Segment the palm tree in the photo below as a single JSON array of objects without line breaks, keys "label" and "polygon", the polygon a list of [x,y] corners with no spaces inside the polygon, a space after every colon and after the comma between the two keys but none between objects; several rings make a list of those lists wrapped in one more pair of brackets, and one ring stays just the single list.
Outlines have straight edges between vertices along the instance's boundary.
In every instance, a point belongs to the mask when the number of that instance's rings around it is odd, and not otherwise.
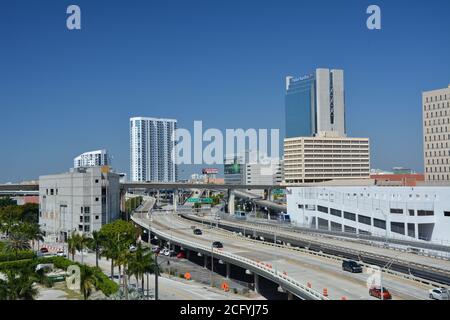
[{"label": "palm tree", "polygon": [[102,255],[111,260],[111,277],[113,280],[114,276],[114,272],[115,260],[117,259],[118,255],[118,244],[115,240],[115,239],[104,238]]},{"label": "palm tree", "polygon": [[38,295],[38,290],[34,286],[35,279],[31,271],[32,270],[25,269],[18,273],[12,270],[5,271],[6,280],[0,280],[0,298],[7,300],[32,300]]},{"label": "palm tree", "polygon": [[39,224],[35,223],[32,223],[26,222],[21,224],[18,231],[22,234],[28,239],[32,241],[32,246],[34,249],[35,241],[37,241],[39,245],[39,241],[44,241],[44,235],[40,228]]},{"label": "palm tree", "polygon": [[88,246],[90,239],[90,238],[86,236],[86,234],[82,233],[84,234],[77,234],[75,238],[75,247],[77,251],[81,252],[81,263],[83,263],[83,250]]},{"label": "palm tree", "polygon": [[144,275],[148,273],[153,273],[154,267],[154,263],[151,251],[144,249],[141,243],[138,243],[136,250],[131,256],[128,265],[128,274],[136,277],[138,283],[140,278],[142,290],[144,292]]},{"label": "palm tree", "polygon": [[85,265],[81,265],[80,268],[80,290],[81,290],[83,294],[84,300],[88,299],[92,292],[96,287],[98,282],[93,269],[90,267]]},{"label": "palm tree", "polygon": [[72,256],[72,260],[75,261],[75,258],[74,258],[77,248],[76,250],[77,242],[77,236],[75,232],[74,231],[70,237],[69,237],[67,241],[68,245],[68,251]]},{"label": "palm tree", "polygon": [[98,231],[93,231],[92,234],[92,236],[89,242],[89,247],[95,251],[96,257],[96,267],[98,267],[98,262],[100,253],[100,249],[103,244],[105,240],[103,235]]},{"label": "palm tree", "polygon": [[22,250],[29,250],[31,247],[29,241],[23,234],[19,233],[10,233],[9,239],[7,240],[5,248],[6,251],[14,252],[15,254],[16,260],[18,257],[18,252]]}]

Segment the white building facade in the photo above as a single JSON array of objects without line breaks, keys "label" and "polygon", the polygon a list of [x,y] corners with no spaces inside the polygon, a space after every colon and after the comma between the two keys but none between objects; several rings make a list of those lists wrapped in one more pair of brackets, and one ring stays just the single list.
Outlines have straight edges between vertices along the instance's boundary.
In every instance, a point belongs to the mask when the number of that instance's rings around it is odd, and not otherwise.
[{"label": "white building facade", "polygon": [[450,187],[436,187],[432,186],[414,187],[398,187],[362,186],[348,187],[338,186],[328,187],[293,187],[287,189],[287,210],[292,220],[298,224],[317,229],[391,237],[412,240],[419,240],[430,241],[443,244],[450,244]]},{"label": "white building facade", "polygon": [[74,168],[84,167],[101,166],[110,166],[110,158],[106,150],[102,149],[103,150],[98,150],[94,151],[86,152],[74,158]]},{"label": "white building facade", "polygon": [[89,233],[100,230],[103,225],[112,222],[120,217],[120,190],[119,175],[110,172],[108,167],[91,167],[89,168],[79,168],[73,169],[69,172],[60,174],[40,176],[39,181],[39,200],[40,204],[39,217],[39,223],[46,237],[52,237],[57,241],[66,240],[69,235],[74,231],[85,233]]},{"label": "white building facade", "polygon": [[141,117],[135,117],[130,119],[130,165],[131,181],[177,182],[177,167],[175,159],[176,154],[175,149],[176,143],[173,135],[177,127],[177,121],[172,119],[161,119]]}]

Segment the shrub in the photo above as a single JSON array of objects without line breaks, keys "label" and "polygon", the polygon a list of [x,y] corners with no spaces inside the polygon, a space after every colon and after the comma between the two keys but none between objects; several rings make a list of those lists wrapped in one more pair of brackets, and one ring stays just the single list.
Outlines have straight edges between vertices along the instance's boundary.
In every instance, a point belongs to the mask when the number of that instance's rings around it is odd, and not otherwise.
[{"label": "shrub", "polygon": [[17,252],[17,256],[16,253],[0,253],[0,262],[11,261],[19,260],[32,259],[36,257],[36,254],[30,250],[22,250]]}]

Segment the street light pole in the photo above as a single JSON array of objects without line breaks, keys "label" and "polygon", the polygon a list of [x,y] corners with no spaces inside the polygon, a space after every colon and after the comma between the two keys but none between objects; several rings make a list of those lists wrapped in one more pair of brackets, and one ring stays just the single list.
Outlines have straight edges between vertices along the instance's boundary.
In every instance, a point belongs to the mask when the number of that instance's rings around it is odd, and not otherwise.
[{"label": "street light pole", "polygon": [[213,284],[213,262],[214,264],[213,258],[214,260],[213,253],[213,244],[211,244],[211,287],[215,286]]},{"label": "street light pole", "polygon": [[156,268],[155,273],[155,300],[158,300],[158,280],[159,272],[158,257],[158,253],[156,253],[155,256],[155,264]]}]

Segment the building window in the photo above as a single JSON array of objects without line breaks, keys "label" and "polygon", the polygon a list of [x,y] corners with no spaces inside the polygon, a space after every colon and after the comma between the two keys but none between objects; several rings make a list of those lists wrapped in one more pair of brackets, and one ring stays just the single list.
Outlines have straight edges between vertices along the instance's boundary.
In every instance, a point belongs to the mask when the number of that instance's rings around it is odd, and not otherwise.
[{"label": "building window", "polygon": [[85,214],[89,214],[90,212],[90,207],[84,207],[84,212]]},{"label": "building window", "polygon": [[97,216],[96,214],[95,219],[98,220],[99,218],[98,214]]},{"label": "building window", "polygon": [[90,216],[84,216],[84,221],[85,223],[89,223],[90,221]]},{"label": "building window", "polygon": [[54,195],[54,189],[50,189],[50,195]]},{"label": "building window", "polygon": [[351,233],[356,233],[356,228],[355,228],[348,226],[344,225],[344,232]]},{"label": "building window", "polygon": [[390,213],[397,214],[403,214],[403,209],[399,209],[391,208],[390,211]]},{"label": "building window", "polygon": [[430,210],[417,210],[417,216],[432,216],[434,215],[434,211]]},{"label": "building window", "polygon": [[386,221],[384,220],[374,218],[374,226],[385,230],[386,228]]},{"label": "building window", "polygon": [[85,225],[84,227],[84,231],[86,232],[90,232],[90,226],[89,225]]},{"label": "building window", "polygon": [[397,233],[400,234],[405,235],[405,227],[404,223],[395,222],[391,222],[391,232]]},{"label": "building window", "polygon": [[344,210],[344,218],[349,220],[356,221],[356,215],[354,213],[346,212]]},{"label": "building window", "polygon": [[95,201],[98,202],[99,200],[98,196],[97,198],[96,196]]},{"label": "building window", "polygon": [[409,215],[412,216],[416,215],[414,214],[414,210],[412,209],[407,210],[409,211]]},{"label": "building window", "polygon": [[341,217],[342,215],[342,211],[340,210],[335,209],[331,208],[330,209],[330,214],[336,216]]},{"label": "building window", "polygon": [[358,222],[368,225],[371,225],[371,218],[367,216],[362,215],[358,215]]},{"label": "building window", "polygon": [[299,204],[298,207],[299,209],[303,209],[303,204]]},{"label": "building window", "polygon": [[83,226],[81,225],[79,225],[79,231],[83,231]]},{"label": "building window", "polygon": [[83,214],[83,207],[81,207],[81,214]]},{"label": "building window", "polygon": [[97,179],[95,179],[95,183],[99,183],[99,180]]},{"label": "building window", "polygon": [[329,208],[318,205],[317,208],[317,210],[324,213],[328,213],[328,209]]}]

